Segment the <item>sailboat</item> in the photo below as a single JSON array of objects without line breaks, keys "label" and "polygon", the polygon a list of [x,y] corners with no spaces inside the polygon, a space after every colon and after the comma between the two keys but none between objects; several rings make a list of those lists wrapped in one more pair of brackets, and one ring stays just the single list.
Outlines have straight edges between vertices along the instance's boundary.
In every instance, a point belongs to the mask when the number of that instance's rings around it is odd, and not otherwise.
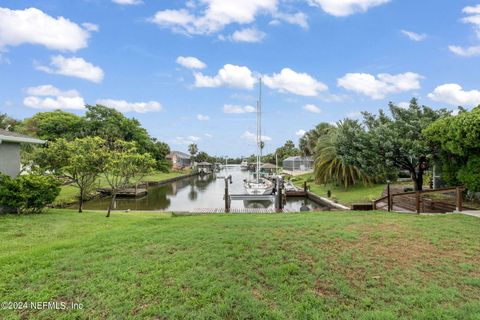
[{"label": "sailboat", "polygon": [[256,165],[255,176],[253,180],[246,180],[244,184],[245,190],[247,194],[254,195],[270,195],[273,191],[273,183],[270,181],[261,177],[260,178],[261,157],[263,145],[261,134],[261,114],[262,92],[262,80],[260,77],[259,82],[259,99],[257,102],[257,131],[256,142],[257,146]]},{"label": "sailboat", "polygon": [[248,170],[248,163],[247,161],[243,159],[240,166],[241,166],[241,170]]}]

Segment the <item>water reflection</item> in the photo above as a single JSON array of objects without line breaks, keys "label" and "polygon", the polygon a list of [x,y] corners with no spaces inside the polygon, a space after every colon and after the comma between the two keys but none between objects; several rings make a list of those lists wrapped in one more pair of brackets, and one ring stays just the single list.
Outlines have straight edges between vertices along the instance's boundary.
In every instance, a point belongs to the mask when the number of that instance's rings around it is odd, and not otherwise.
[{"label": "water reflection", "polygon": [[[208,175],[192,177],[181,180],[162,186],[149,187],[148,194],[141,198],[117,198],[116,205],[116,210],[146,210],[169,211],[194,211],[200,209],[207,209],[224,208],[224,202],[223,198],[225,183],[224,177],[232,175],[233,184],[229,184],[229,189],[231,194],[244,194],[243,180],[249,177],[248,171],[241,171],[239,166],[234,166],[221,170],[219,173]],[[299,211],[303,203],[311,210],[324,210],[329,209],[302,198],[288,198],[285,208],[290,211]],[[231,207],[235,209],[248,208],[273,208],[274,204],[269,201],[232,201]],[[107,197],[85,203],[85,209],[96,210],[104,210],[108,207],[110,199]]]}]

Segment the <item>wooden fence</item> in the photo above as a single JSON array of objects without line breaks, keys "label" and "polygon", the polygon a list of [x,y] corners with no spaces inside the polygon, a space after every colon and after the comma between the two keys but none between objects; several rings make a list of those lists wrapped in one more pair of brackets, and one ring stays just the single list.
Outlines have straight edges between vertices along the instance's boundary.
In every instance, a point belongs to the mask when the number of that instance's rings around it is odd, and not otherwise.
[{"label": "wooden fence", "polygon": [[386,208],[389,211],[409,211],[419,213],[450,212],[463,210],[463,201],[462,194],[465,189],[462,187],[457,187],[453,188],[448,188],[410,192],[398,193],[387,195],[372,202],[374,210]]}]

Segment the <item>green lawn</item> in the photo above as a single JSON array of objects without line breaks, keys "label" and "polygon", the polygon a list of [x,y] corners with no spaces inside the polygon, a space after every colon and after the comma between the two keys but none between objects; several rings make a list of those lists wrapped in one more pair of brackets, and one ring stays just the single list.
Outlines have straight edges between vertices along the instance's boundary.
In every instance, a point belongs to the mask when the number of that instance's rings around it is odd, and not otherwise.
[{"label": "green lawn", "polygon": [[340,203],[348,206],[354,203],[371,203],[371,201],[380,198],[385,186],[384,184],[374,185],[365,185],[359,184],[345,189],[341,186],[337,186],[333,184],[321,185],[314,183],[310,173],[307,175],[299,176],[291,179],[296,186],[303,187],[304,181],[307,181],[308,186],[310,187],[310,191],[320,196],[327,197],[328,190],[330,190],[332,198],[336,200]]},{"label": "green lawn", "polygon": [[[64,205],[73,203],[77,201],[78,193],[78,188],[72,185],[66,185],[61,187],[61,191],[59,195],[53,204],[58,207]],[[143,178],[143,181],[160,181],[165,180],[183,175],[189,174],[191,170],[187,170],[183,171],[172,171],[167,173],[161,172],[155,172]],[[108,183],[104,177],[100,177],[95,188],[108,187]]]},{"label": "green lawn", "polygon": [[379,213],[343,212],[255,215],[221,215],[178,217],[155,213],[116,213],[108,220],[103,213],[86,212],[82,214],[66,210],[52,210],[45,214],[28,216],[0,216],[0,301],[49,301],[82,303],[84,310],[68,311],[42,310],[0,311],[0,319],[278,319],[480,319],[480,219],[461,215],[422,216]]}]

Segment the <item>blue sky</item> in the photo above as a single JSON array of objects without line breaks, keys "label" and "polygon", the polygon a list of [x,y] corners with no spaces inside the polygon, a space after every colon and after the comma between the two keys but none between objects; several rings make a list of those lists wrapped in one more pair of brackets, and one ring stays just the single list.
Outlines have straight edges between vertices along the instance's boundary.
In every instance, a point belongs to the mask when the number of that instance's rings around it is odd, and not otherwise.
[{"label": "blue sky", "polygon": [[255,114],[251,112],[258,96],[258,77],[262,76],[264,84],[263,125],[267,153],[291,139],[297,142],[302,133],[320,122],[335,122],[346,117],[358,117],[360,110],[374,111],[386,107],[389,101],[403,105],[416,95],[422,104],[453,109],[460,105],[470,108],[480,103],[480,0],[344,0],[177,0],[173,1],[133,0],[45,0],[41,1],[3,0],[0,4],[0,111],[19,119],[57,108],[82,115],[84,104],[104,103],[140,120],[152,135],[170,144],[172,149],[186,151],[188,143],[196,142],[200,149],[216,155],[248,155],[254,153]]}]

